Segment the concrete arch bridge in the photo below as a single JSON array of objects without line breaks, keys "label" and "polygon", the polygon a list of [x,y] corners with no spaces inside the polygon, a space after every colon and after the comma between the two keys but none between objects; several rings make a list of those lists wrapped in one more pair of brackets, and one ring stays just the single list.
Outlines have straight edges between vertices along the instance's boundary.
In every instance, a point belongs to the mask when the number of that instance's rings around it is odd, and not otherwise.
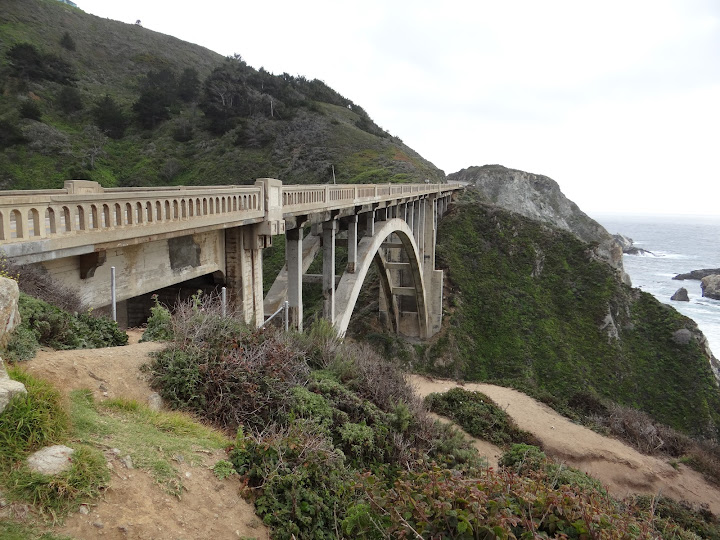
[{"label": "concrete arch bridge", "polygon": [[[250,186],[218,186],[105,189],[95,182],[71,180],[60,190],[0,191],[0,249],[12,262],[39,265],[66,286],[77,290],[87,307],[101,308],[110,304],[110,267],[117,268],[118,322],[132,325],[137,314],[136,299],[189,280],[212,276],[213,283],[225,285],[248,323],[259,324],[285,300],[289,301],[292,325],[302,330],[303,282],[323,283],[323,312],[342,336],[347,328],[365,277],[373,264],[378,268],[381,282],[380,311],[388,325],[403,335],[427,338],[439,330],[442,317],[443,273],[435,268],[436,225],[461,186],[456,184],[284,185],[277,179],[260,179]],[[286,237],[285,265],[264,299],[263,292],[262,252],[279,233]],[[336,276],[336,248],[339,244],[347,247],[348,260],[345,270]],[[314,257],[322,251],[323,274],[306,273]]]}]

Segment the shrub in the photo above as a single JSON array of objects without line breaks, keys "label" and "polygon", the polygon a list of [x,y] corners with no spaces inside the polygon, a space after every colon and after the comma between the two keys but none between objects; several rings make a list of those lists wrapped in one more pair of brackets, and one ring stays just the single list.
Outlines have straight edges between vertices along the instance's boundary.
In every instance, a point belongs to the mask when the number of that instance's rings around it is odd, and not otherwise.
[{"label": "shrub", "polygon": [[118,329],[117,324],[106,317],[93,317],[87,314],[75,316],[44,301],[20,292],[19,309],[22,322],[12,335],[6,347],[7,358],[12,361],[22,361],[33,357],[38,346],[43,345],[58,349],[93,348],[124,345],[129,340],[126,333]]},{"label": "shrub", "polygon": [[172,317],[169,309],[159,303],[158,296],[154,295],[155,306],[151,307],[151,314],[147,322],[147,326],[140,341],[142,342],[151,341],[169,341],[173,339]]},{"label": "shrub", "polygon": [[30,119],[31,120],[40,121],[42,117],[42,112],[39,106],[35,101],[31,100],[25,100],[21,105],[19,109],[20,114],[22,118]]},{"label": "shrub", "polygon": [[546,455],[537,447],[532,445],[522,444],[514,444],[500,458],[499,462],[500,466],[513,468],[518,474],[529,471],[536,471],[541,469],[546,463]]},{"label": "shrub", "polygon": [[115,101],[111,96],[107,95],[97,102],[92,112],[96,125],[111,138],[116,139],[122,138],[128,123],[127,117],[121,107]]},{"label": "shrub", "polygon": [[426,402],[431,410],[455,421],[466,431],[474,436],[502,446],[512,443],[519,443],[538,444],[537,439],[529,433],[518,428],[510,417],[487,396],[479,392],[471,392],[458,387],[442,394],[434,393],[426,397]]},{"label": "shrub", "polygon": [[0,259],[0,271],[16,277],[20,291],[32,297],[39,299],[71,313],[83,311],[82,303],[77,293],[72,289],[60,285],[39,265],[18,265],[5,259]]},{"label": "shrub", "polygon": [[78,90],[73,87],[64,86],[57,95],[57,104],[62,111],[66,114],[70,114],[82,110],[83,106],[82,98]]},{"label": "shrub", "polygon": [[338,514],[342,512],[346,505],[347,490],[345,486],[350,474],[344,466],[344,456],[333,445],[312,423],[299,422],[285,429],[269,429],[260,437],[245,436],[240,431],[230,458],[237,472],[246,479],[250,494],[254,500],[256,511],[266,524],[275,528],[273,537],[281,539],[336,538],[339,529]]},{"label": "shrub", "polygon": [[76,46],[75,42],[69,33],[69,32],[65,31],[59,42],[62,47],[69,51],[76,51]]},{"label": "shrub", "polygon": [[290,348],[283,335],[272,329],[262,330],[249,328],[233,313],[223,318],[221,308],[216,298],[195,296],[191,301],[179,304],[172,319],[172,332],[175,337],[175,343],[163,351],[155,353],[151,367],[152,383],[172,407],[189,409],[221,427],[235,429],[241,424],[262,429],[268,422],[285,414],[292,403],[291,388],[307,379],[308,367],[302,354]]}]

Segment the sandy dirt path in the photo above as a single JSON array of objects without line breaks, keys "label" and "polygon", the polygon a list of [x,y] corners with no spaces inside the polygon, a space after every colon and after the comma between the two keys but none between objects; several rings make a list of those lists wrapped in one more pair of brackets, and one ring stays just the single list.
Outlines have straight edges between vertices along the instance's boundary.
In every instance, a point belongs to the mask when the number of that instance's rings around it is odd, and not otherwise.
[{"label": "sandy dirt path", "polygon": [[433,392],[443,392],[458,386],[470,391],[478,391],[484,393],[511,416],[520,428],[530,432],[540,440],[547,455],[587,473],[600,480],[614,496],[621,498],[634,493],[659,494],[678,500],[686,500],[695,504],[707,503],[714,514],[720,513],[720,491],[709,483],[698,473],[682,465],[677,470],[663,460],[642,454],[618,440],[602,436],[561,416],[547,406],[517,391],[508,388],[478,383],[465,383],[461,386],[453,381],[429,378],[412,374],[411,382],[419,395],[425,396]]},{"label": "sandy dirt path", "polygon": [[[67,518],[63,526],[54,527],[53,532],[84,540],[103,538],[111,540],[171,540],[252,538],[269,539],[269,532],[254,512],[254,508],[239,496],[241,484],[237,476],[218,481],[211,469],[213,464],[227,457],[223,451],[203,455],[203,465],[193,467],[186,463],[179,464],[185,491],[181,498],[174,497],[163,490],[147,472],[137,469],[127,469],[118,456],[106,451],[111,474],[110,486],[101,498]],[[146,404],[153,391],[139,367],[150,360],[150,352],[161,349],[164,345],[156,343],[137,343],[143,333],[131,329],[129,345],[122,347],[64,351],[42,350],[33,360],[22,364],[30,373],[50,381],[65,393],[81,388],[91,389],[97,400],[123,396]]]}]

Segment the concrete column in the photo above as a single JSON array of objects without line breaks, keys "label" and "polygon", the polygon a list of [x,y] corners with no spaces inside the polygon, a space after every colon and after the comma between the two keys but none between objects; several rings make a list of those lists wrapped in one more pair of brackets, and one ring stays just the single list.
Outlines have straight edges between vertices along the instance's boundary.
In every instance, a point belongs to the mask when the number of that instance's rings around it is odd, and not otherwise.
[{"label": "concrete column", "polygon": [[225,245],[226,279],[231,299],[243,315],[245,322],[249,324],[254,323],[257,327],[264,322],[262,260],[262,253],[259,243],[261,237],[256,234],[255,225],[229,228],[225,232]]},{"label": "concrete column", "polygon": [[302,228],[298,227],[297,228],[286,230],[286,261],[288,272],[288,295],[290,324],[301,333],[303,329],[302,279],[303,271],[302,267],[303,259],[302,255],[303,249]]},{"label": "concrete column", "polygon": [[335,238],[337,230],[337,221],[333,220],[323,223],[323,297],[324,301],[323,308],[323,316],[334,324],[335,310]]},{"label": "concrete column", "polygon": [[375,235],[375,210],[371,210],[365,214],[366,219],[365,234],[366,237],[371,237]]},{"label": "concrete column", "polygon": [[346,270],[349,273],[355,273],[355,269],[357,261],[358,233],[358,216],[357,214],[348,218],[348,235],[347,239],[348,243],[348,262]]},{"label": "concrete column", "polygon": [[420,242],[420,233],[421,213],[420,209],[421,205],[421,201],[419,200],[413,202],[413,228],[412,226],[413,233],[416,243],[419,248]]}]

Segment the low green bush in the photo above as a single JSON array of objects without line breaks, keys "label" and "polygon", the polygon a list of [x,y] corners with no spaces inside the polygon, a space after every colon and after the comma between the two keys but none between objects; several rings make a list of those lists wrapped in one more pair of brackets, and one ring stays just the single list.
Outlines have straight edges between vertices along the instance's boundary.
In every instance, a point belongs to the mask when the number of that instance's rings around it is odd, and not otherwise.
[{"label": "low green bush", "polygon": [[536,438],[528,432],[519,429],[510,417],[487,396],[479,392],[473,392],[458,388],[454,388],[442,394],[436,393],[431,394],[426,397],[426,403],[433,412],[447,417],[453,420],[471,435],[493,443],[500,446],[504,446],[513,443],[539,444]]},{"label": "low green bush", "polygon": [[119,329],[115,322],[105,317],[95,317],[86,313],[74,315],[44,301],[21,292],[18,306],[22,322],[12,335],[3,353],[3,357],[11,361],[24,361],[33,357],[39,346],[46,346],[61,350],[67,349],[95,348],[125,345],[128,340],[127,334]]},{"label": "low green bush", "polygon": [[499,463],[501,466],[511,468],[518,473],[530,471],[538,471],[546,465],[546,455],[536,446],[525,444],[513,444],[500,458]]},{"label": "low green bush", "polygon": [[266,524],[274,528],[273,538],[281,539],[325,539],[336,538],[339,527],[338,515],[342,514],[347,504],[348,491],[346,487],[350,478],[343,454],[334,448],[332,442],[310,422],[298,422],[284,430],[272,430],[259,437],[246,436],[240,431],[230,458],[238,473],[246,477],[257,512]]}]

